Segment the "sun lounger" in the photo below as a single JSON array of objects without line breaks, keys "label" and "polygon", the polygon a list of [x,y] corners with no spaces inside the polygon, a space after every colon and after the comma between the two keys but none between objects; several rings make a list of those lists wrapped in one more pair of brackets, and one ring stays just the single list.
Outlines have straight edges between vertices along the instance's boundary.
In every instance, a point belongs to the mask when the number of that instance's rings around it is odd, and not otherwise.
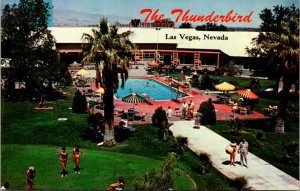
[{"label": "sun lounger", "polygon": [[146,100],[146,101],[149,105],[153,105],[152,101],[153,102],[154,101],[150,96],[145,93],[141,93],[141,94]]},{"label": "sun lounger", "polygon": [[35,110],[53,110],[53,107],[35,107]]}]

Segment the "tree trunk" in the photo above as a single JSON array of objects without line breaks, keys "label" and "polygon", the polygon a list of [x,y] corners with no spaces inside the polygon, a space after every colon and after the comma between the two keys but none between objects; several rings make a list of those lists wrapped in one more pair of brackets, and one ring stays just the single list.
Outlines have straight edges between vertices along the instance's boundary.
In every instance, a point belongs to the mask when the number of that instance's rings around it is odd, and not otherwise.
[{"label": "tree trunk", "polygon": [[95,64],[96,78],[95,82],[96,84],[96,88],[99,88],[100,76],[99,67],[97,63]]},{"label": "tree trunk", "polygon": [[276,122],[275,129],[275,133],[279,133],[283,134],[284,133],[285,125],[285,120],[283,118],[277,117]]},{"label": "tree trunk", "polygon": [[115,145],[114,127],[114,106],[113,89],[111,88],[107,88],[104,95],[104,109],[105,125],[104,144],[106,146],[112,146],[114,143]]},{"label": "tree trunk", "polygon": [[282,133],[282,135],[285,131],[285,127],[286,111],[288,103],[289,92],[291,85],[291,83],[289,82],[284,82],[283,88],[281,92],[279,93],[280,99],[280,100],[278,108],[278,112],[275,127],[275,132],[278,133]]}]

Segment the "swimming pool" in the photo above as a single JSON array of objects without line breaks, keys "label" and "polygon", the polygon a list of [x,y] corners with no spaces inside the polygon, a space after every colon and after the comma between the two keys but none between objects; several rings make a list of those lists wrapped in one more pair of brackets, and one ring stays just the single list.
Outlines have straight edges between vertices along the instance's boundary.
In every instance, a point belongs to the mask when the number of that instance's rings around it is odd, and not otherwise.
[{"label": "swimming pool", "polygon": [[[118,90],[116,94],[114,95],[119,99],[120,99],[133,93],[133,92],[138,94],[141,95],[145,93],[153,99],[156,100],[169,100],[173,99],[180,98],[187,96],[189,95],[182,92],[178,92],[178,96],[176,90],[161,83],[154,80],[141,78],[130,78],[132,79],[127,79],[124,89],[120,88]],[[121,86],[121,79],[119,82]]]}]

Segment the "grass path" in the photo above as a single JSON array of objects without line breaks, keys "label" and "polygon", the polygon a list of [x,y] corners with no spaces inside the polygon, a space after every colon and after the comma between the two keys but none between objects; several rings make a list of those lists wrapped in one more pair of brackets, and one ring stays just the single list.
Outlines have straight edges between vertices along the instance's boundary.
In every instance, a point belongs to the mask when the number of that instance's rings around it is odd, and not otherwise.
[{"label": "grass path", "polygon": [[[74,164],[71,158],[71,148],[67,148],[67,152],[69,153],[69,162],[67,168],[69,172],[68,176],[64,178],[60,178],[60,164],[58,159],[56,156],[60,149],[60,147],[33,145],[27,145],[23,146],[19,145],[2,145],[2,181],[10,181],[10,188],[15,190],[26,189],[26,180],[25,173],[27,168],[32,165],[36,167],[36,175],[34,189],[69,189],[67,190],[81,189],[85,190],[92,189],[105,190],[109,184],[117,181],[117,177],[121,175],[125,177],[126,185],[126,189],[133,189],[133,179],[137,176],[142,174],[147,168],[159,168],[161,164],[161,161],[140,156],[110,152],[90,150],[82,149],[83,154],[80,162],[81,172],[80,175],[73,173]],[[181,173],[182,175],[176,178],[176,189],[185,190],[195,189],[194,183],[185,173]]]}]

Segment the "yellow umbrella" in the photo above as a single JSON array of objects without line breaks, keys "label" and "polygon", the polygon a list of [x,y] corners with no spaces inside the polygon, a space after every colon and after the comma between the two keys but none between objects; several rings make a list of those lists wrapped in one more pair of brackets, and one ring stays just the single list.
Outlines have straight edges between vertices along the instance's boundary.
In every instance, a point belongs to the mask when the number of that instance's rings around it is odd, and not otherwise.
[{"label": "yellow umbrella", "polygon": [[215,86],[216,89],[222,91],[230,91],[235,89],[235,86],[226,82],[224,82]]},{"label": "yellow umbrella", "polygon": [[97,93],[104,94],[104,88],[101,87],[95,91]]},{"label": "yellow umbrella", "polygon": [[81,76],[89,74],[91,72],[89,72],[84,69],[79,70],[76,74],[79,75],[83,75]]},{"label": "yellow umbrella", "polygon": [[150,61],[149,63],[148,61],[148,65],[152,67],[158,67],[159,65],[160,64],[154,61]]}]

